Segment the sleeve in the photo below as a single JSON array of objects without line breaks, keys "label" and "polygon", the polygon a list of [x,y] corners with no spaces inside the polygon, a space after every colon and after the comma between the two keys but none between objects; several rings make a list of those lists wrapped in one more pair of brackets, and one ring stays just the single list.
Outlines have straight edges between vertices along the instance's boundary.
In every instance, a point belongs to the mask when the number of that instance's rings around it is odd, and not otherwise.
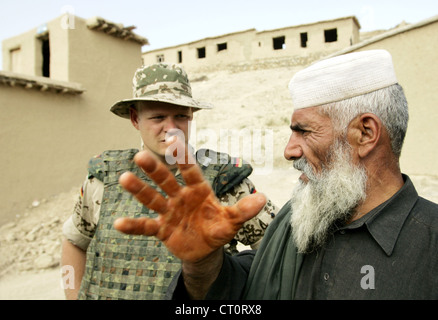
[{"label": "sleeve", "polygon": [[[224,261],[220,272],[217,278],[210,288],[204,300],[238,300],[242,299],[247,279],[256,251],[254,250],[247,250],[232,256],[224,253]],[[166,299],[171,300],[190,300],[185,287],[181,270],[176,274],[168,288]]]},{"label": "sleeve", "polygon": [[85,180],[81,188],[81,191],[75,204],[73,213],[63,225],[63,233],[68,241],[85,251],[86,251],[91,240],[94,235],[99,217],[100,209],[103,193],[103,183],[99,180],[93,177],[90,177]]},{"label": "sleeve", "polygon": [[[260,212],[253,218],[244,223],[242,227],[233,239],[247,246],[251,246],[252,249],[257,249],[264,235],[266,229],[274,218],[278,211],[278,208],[274,205],[270,199],[268,199],[266,204]],[[233,205],[243,198],[249,195],[257,192],[253,182],[246,178],[238,185],[224,195],[219,200],[222,205],[228,206]]]}]

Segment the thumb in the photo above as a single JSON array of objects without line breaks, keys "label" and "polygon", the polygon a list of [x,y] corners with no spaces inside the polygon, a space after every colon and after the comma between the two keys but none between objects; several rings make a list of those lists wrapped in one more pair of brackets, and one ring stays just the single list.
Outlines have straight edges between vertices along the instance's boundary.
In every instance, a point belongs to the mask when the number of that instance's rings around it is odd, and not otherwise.
[{"label": "thumb", "polygon": [[265,195],[261,193],[257,193],[248,196],[242,199],[235,204],[237,210],[243,222],[248,221],[259,213],[267,202],[267,199]]}]

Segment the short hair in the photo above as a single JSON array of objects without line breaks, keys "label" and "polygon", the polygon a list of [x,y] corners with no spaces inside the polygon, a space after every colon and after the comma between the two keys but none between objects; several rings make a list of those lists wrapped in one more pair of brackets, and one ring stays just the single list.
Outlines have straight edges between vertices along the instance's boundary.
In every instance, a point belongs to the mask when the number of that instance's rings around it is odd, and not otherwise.
[{"label": "short hair", "polygon": [[346,135],[348,126],[353,119],[362,114],[367,113],[372,113],[379,117],[387,131],[389,135],[392,151],[398,157],[400,157],[403,144],[406,135],[409,117],[407,101],[402,87],[397,82],[396,84],[365,94],[333,103],[329,103],[321,106],[320,112],[330,117],[336,132]]}]

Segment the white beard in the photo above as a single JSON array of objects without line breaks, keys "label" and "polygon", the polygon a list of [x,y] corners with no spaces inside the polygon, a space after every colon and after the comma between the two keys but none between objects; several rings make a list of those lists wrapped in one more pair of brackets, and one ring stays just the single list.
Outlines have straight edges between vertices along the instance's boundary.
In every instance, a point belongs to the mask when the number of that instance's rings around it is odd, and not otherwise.
[{"label": "white beard", "polygon": [[331,160],[327,167],[323,168],[321,173],[315,174],[305,158],[294,161],[294,167],[305,173],[309,180],[306,184],[300,180],[291,197],[292,216],[290,221],[293,231],[293,237],[299,252],[308,253],[322,246],[330,235],[336,222],[345,223],[351,218],[357,205],[365,199],[367,178],[365,169],[352,164],[349,147],[346,143],[336,141],[330,152]]}]

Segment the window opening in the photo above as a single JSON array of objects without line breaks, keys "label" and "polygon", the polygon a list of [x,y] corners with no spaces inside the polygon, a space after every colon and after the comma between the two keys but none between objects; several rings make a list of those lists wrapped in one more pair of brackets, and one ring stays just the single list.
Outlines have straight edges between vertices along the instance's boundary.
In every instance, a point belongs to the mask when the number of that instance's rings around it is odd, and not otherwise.
[{"label": "window opening", "polygon": [[273,38],[273,49],[276,50],[280,50],[285,49],[285,36],[281,36],[279,37]]},{"label": "window opening", "polygon": [[182,51],[178,51],[178,63],[182,63]]},{"label": "window opening", "polygon": [[327,43],[332,42],[336,42],[338,37],[337,33],[337,29],[335,27],[334,29],[324,30],[324,35],[326,44]]},{"label": "window opening", "polygon": [[43,56],[42,65],[42,73],[43,77],[50,77],[50,48],[49,37],[47,36],[41,39],[42,43],[42,58]]},{"label": "window opening", "polygon": [[224,43],[217,44],[217,49],[218,53],[220,51],[227,50],[227,44],[226,42]]},{"label": "window opening", "polygon": [[205,47],[201,47],[203,48],[197,48],[198,57],[199,59],[207,57],[206,56],[206,51]]},{"label": "window opening", "polygon": [[164,54],[160,54],[162,55],[157,55],[156,58],[157,63],[163,62],[165,61]]},{"label": "window opening", "polygon": [[18,73],[22,72],[21,71],[21,48],[16,48],[11,50],[10,51],[10,71]]},{"label": "window opening", "polygon": [[303,32],[305,33],[300,33],[301,46],[302,48],[306,48],[307,46],[308,36],[307,32]]}]

